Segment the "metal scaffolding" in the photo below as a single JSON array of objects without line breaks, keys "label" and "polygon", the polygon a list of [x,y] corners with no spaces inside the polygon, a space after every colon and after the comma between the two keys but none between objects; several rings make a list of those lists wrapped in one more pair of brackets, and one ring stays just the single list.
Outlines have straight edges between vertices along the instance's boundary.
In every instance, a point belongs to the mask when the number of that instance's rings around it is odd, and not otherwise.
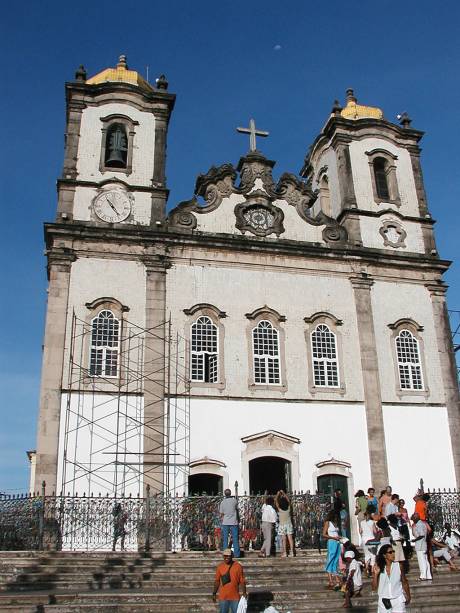
[{"label": "metal scaffolding", "polygon": [[457,376],[460,383],[460,310],[450,310],[448,311],[452,336],[452,340],[454,351],[456,357],[457,369]]},{"label": "metal scaffolding", "polygon": [[152,328],[142,328],[126,319],[124,312],[120,321],[117,377],[90,375],[91,322],[82,320],[73,313],[69,338],[69,354],[63,373],[58,476],[61,492],[71,494],[97,492],[107,495],[144,495],[146,482],[156,491],[173,495],[187,491],[190,456],[190,394],[188,341],[178,334],[173,335],[170,319]]}]

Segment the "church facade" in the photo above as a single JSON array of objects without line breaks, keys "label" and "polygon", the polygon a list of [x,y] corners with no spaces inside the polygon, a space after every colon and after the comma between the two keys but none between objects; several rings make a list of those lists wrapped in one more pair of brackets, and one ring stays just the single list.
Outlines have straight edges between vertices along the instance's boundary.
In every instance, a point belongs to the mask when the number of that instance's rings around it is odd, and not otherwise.
[{"label": "church facade", "polygon": [[116,66],[89,78],[82,67],[66,86],[67,120],[64,168],[58,183],[57,220],[45,225],[49,280],[35,474],[36,489],[45,479],[48,491],[137,492],[148,484],[156,491],[218,492],[238,482],[240,492],[346,489],[351,504],[354,490],[390,485],[403,496],[411,497],[422,476],[427,486],[454,487],[460,482],[460,413],[458,387],[442,277],[450,264],[438,255],[423,184],[419,143],[423,135],[404,114],[399,125],[387,121],[379,108],[360,105],[350,89],[343,107],[337,102],[307,153],[299,174],[273,174],[275,164],[257,149],[255,125],[251,122],[251,150],[234,165],[222,164],[197,177],[193,198],[166,211],[168,192],[165,177],[167,130],[175,99],[162,75],[153,86],[128,67],[123,55]]}]

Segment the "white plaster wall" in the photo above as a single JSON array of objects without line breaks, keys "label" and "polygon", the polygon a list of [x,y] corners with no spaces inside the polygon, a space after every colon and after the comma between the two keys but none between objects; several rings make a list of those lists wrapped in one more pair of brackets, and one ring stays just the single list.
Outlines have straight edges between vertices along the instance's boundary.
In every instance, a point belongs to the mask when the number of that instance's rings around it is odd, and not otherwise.
[{"label": "white plaster wall", "polygon": [[[235,206],[247,200],[243,197],[233,193],[230,197],[224,199],[218,208],[213,211],[202,214],[195,214],[197,221],[197,230],[202,232],[223,233],[241,236],[242,232],[236,228]],[[273,204],[283,211],[284,215],[283,225],[285,230],[279,238],[285,240],[293,240],[324,243],[322,236],[322,232],[324,226],[317,227],[307,223],[298,214],[295,208],[283,200],[276,200]],[[272,234],[260,240],[278,240],[277,234]],[[246,231],[245,235],[255,238],[252,233]]]},{"label": "white plaster wall", "polygon": [[[363,246],[372,248],[387,249],[391,251],[404,252],[425,253],[422,231],[421,227],[418,223],[405,220],[401,220],[395,216],[388,215],[384,215],[378,218],[360,216],[360,224]],[[397,225],[404,229],[407,234],[405,241],[406,247],[399,247],[396,249],[390,246],[384,246],[384,240],[379,231],[385,221],[394,221]]]},{"label": "white plaster wall", "polygon": [[[328,178],[332,216],[336,218],[339,214],[341,209],[341,200],[338,175],[337,166],[336,154],[332,147],[327,147],[321,154],[318,159],[314,164],[314,179],[312,185],[313,189],[319,189],[319,185],[317,181],[317,175],[320,169],[325,165],[327,166],[326,174]],[[318,213],[321,207],[320,208],[319,196],[318,200],[314,207],[314,214]]]},{"label": "white plaster wall", "polygon": [[[419,214],[416,191],[410,158],[408,151],[393,144],[386,140],[378,138],[365,138],[358,141],[353,141],[349,144],[355,192],[358,208],[368,210],[373,210],[385,208],[394,208],[404,215],[418,216]],[[401,203],[401,207],[391,204],[382,203],[375,204],[370,173],[369,158],[365,153],[377,148],[383,149],[399,157],[394,161]]]},{"label": "white plaster wall", "polygon": [[[224,349],[226,388],[220,391],[209,387],[194,388],[195,393],[242,397],[267,398],[271,397],[300,398],[312,398],[308,388],[307,348],[304,318],[321,311],[327,311],[344,321],[340,329],[343,340],[343,362],[346,390],[342,396],[328,392],[317,393],[316,398],[344,399],[356,401],[362,399],[362,383],[361,370],[356,368],[356,358],[359,354],[356,315],[352,290],[348,279],[342,277],[321,275],[312,270],[282,269],[288,263],[281,257],[277,260],[260,258],[261,265],[257,267],[244,267],[235,262],[225,264],[175,261],[167,276],[167,311],[171,313],[174,330],[189,338],[189,320],[183,311],[199,303],[209,303],[226,312],[227,317],[222,320],[225,330],[225,344]],[[244,316],[265,305],[286,316],[286,322],[281,324],[286,336],[285,346],[287,381],[288,388],[285,392],[269,390],[255,386],[249,380],[249,355],[246,331],[250,321]]]},{"label": "white plaster wall", "polygon": [[415,504],[412,499],[422,477],[424,481],[425,488],[455,488],[456,484],[447,411],[445,407],[414,406],[384,406],[383,411],[386,446],[389,474],[389,479],[394,491],[404,497],[409,513],[413,512]]},{"label": "white plaster wall", "polygon": [[[92,220],[100,221],[94,213],[92,204],[94,199],[100,192],[98,188],[76,186],[73,208],[73,215],[75,220],[89,221]],[[122,223],[134,225],[138,224],[145,225],[150,225],[151,209],[151,194],[144,192],[133,192],[132,212],[129,218]],[[116,189],[120,189],[118,184]],[[104,189],[108,189],[107,184]]]},{"label": "white plaster wall", "polygon": [[402,400],[415,404],[423,402],[444,403],[443,384],[431,302],[429,292],[423,285],[412,283],[399,283],[380,281],[376,281],[371,291],[375,331],[383,402],[401,401],[396,392],[399,382],[396,378],[392,332],[387,326],[402,318],[411,318],[425,329],[420,333],[423,339],[425,361],[426,367],[423,372],[425,384],[429,389],[428,396],[409,394],[403,396]]},{"label": "white plaster wall", "polygon": [[235,479],[239,484],[240,492],[248,490],[249,484],[244,482],[241,454],[245,447],[240,438],[271,429],[300,438],[301,442],[299,446],[300,489],[313,491],[317,489],[312,477],[316,469],[315,464],[332,456],[351,463],[355,487],[366,489],[370,486],[370,475],[365,410],[362,405],[345,405],[321,403],[303,403],[192,399],[191,404],[191,460],[200,458],[206,455],[223,462],[227,465],[230,486],[233,490]]},{"label": "white plaster wall", "polygon": [[[134,185],[150,185],[153,174],[155,120],[152,113],[141,111],[127,104],[113,103],[109,103],[96,106],[90,106],[83,110],[81,124],[77,163],[78,180],[97,181],[111,177],[117,177]],[[111,171],[102,173],[99,171],[103,122],[99,119],[112,114],[123,114],[140,123],[134,127],[135,133],[133,143],[132,172],[129,176],[122,172]]]},{"label": "white plaster wall", "polygon": [[[72,393],[69,398],[68,394],[62,394],[58,462],[58,489],[73,494],[107,494],[121,493],[137,495],[141,490],[142,479],[136,463],[142,460],[143,444],[143,399],[137,396],[120,396],[105,394],[84,394]],[[131,466],[115,465],[116,451],[120,462],[131,463]],[[63,474],[65,449],[67,460]]]},{"label": "white plaster wall", "polygon": [[145,301],[146,289],[145,268],[141,262],[135,261],[98,258],[79,258],[72,265],[70,280],[67,325],[63,377],[64,385],[68,378],[69,353],[72,341],[72,314],[75,313],[79,332],[76,335],[76,359],[83,362],[82,366],[87,368],[88,348],[81,346],[82,342],[81,333],[83,322],[88,322],[91,314],[85,305],[99,298],[106,297],[114,298],[130,309],[125,315],[128,328],[132,324],[141,327],[145,327]]}]

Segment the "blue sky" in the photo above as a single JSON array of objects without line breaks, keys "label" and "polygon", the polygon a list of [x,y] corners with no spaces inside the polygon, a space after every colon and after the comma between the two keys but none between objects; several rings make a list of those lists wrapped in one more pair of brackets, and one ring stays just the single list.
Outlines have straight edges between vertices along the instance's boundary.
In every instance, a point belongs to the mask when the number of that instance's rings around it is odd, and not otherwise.
[{"label": "blue sky", "polygon": [[[167,174],[170,192],[169,207],[192,196],[196,176],[214,164],[235,163],[248,149],[247,139],[234,131],[254,116],[258,126],[271,134],[259,144],[265,154],[276,161],[275,174],[299,171],[307,149],[326,120],[335,97],[343,101],[346,87],[353,86],[360,102],[381,107],[389,120],[406,110],[414,120],[412,126],[425,131],[422,160],[430,210],[435,218],[439,253],[446,259],[459,259],[460,195],[460,80],[459,34],[460,4],[456,0],[370,3],[356,2],[266,1],[262,2],[152,1],[122,2],[117,0],[73,3],[28,1],[18,4],[9,3],[2,9],[1,46],[2,120],[1,138],[2,266],[3,273],[0,357],[1,422],[0,437],[0,491],[25,489],[29,477],[25,450],[34,448],[47,281],[43,253],[43,221],[53,221],[56,207],[56,181],[62,169],[65,112],[64,81],[73,79],[76,68],[83,62],[90,76],[116,63],[119,53],[127,54],[129,66],[145,75],[147,65],[151,80],[164,72],[177,99],[169,130]],[[457,262],[448,274],[450,308],[460,310],[460,287]]]}]

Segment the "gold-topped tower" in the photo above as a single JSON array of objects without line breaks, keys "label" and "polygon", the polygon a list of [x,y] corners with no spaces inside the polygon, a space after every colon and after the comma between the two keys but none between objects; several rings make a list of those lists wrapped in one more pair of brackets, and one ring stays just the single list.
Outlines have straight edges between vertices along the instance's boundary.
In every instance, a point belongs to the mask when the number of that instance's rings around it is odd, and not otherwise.
[{"label": "gold-topped tower", "polygon": [[100,84],[106,82],[119,82],[128,83],[149,91],[153,91],[154,89],[137,71],[129,70],[127,64],[127,59],[125,55],[120,55],[116,68],[108,68],[104,70],[87,80],[86,81],[87,84]]},{"label": "gold-topped tower", "polygon": [[357,104],[357,99],[354,95],[354,91],[351,88],[347,90],[347,104],[341,111],[341,116],[346,119],[351,119],[353,120],[366,118],[381,119],[384,117],[381,108],[362,105]]}]

